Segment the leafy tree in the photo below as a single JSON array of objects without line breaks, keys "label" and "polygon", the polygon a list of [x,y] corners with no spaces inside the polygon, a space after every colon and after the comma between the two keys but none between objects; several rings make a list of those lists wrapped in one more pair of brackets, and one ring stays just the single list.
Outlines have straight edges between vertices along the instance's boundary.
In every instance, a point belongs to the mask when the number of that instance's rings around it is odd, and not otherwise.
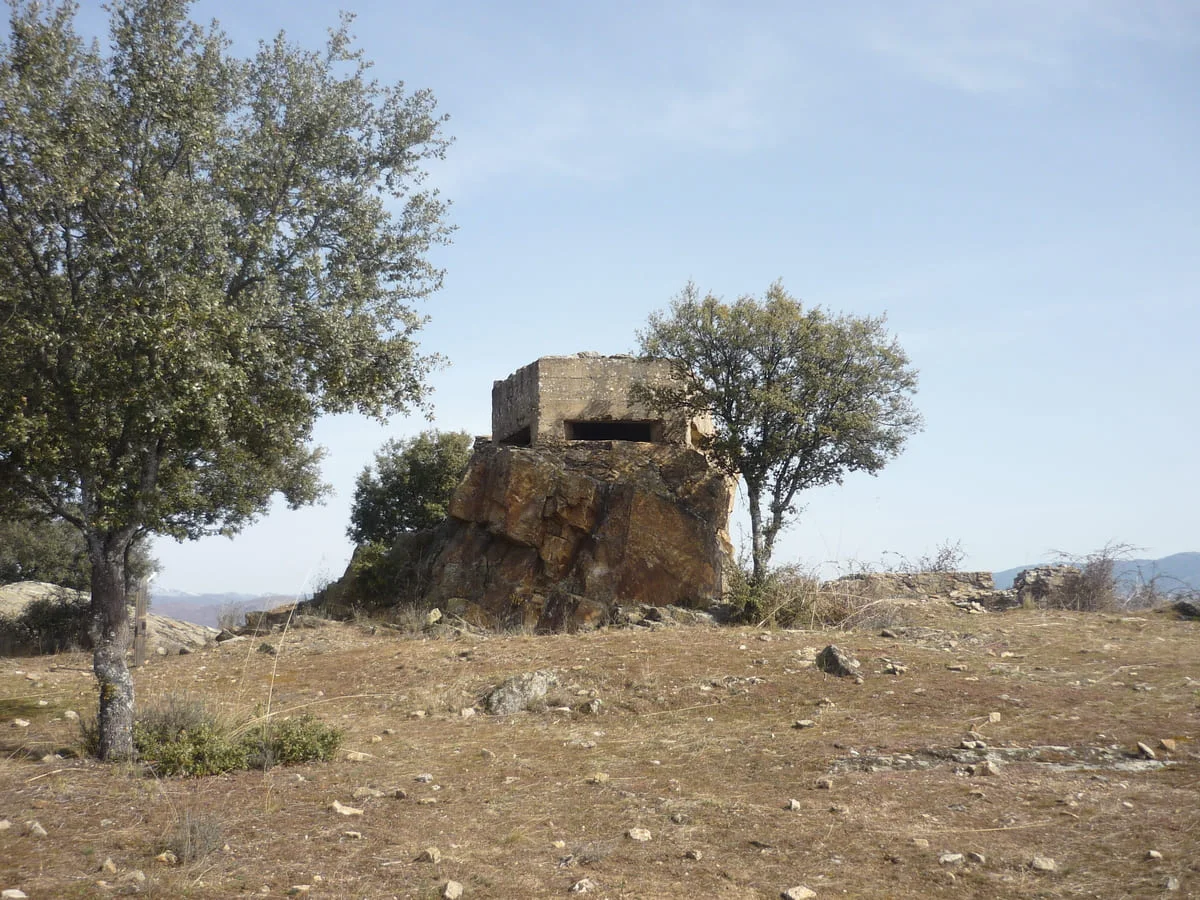
[{"label": "leafy tree", "polygon": [[761,301],[747,295],[728,305],[710,293],[702,298],[692,283],[673,301],[668,313],[654,313],[638,337],[644,354],[670,360],[678,377],[674,384],[640,388],[641,398],[660,410],[712,416],[715,433],[701,444],[721,469],[744,480],[751,517],[753,584],[762,584],[777,536],[795,510],[796,495],[802,490],[841,481],[847,472],[862,471],[874,474],[899,453],[907,437],[922,425],[911,399],[918,378],[905,353],[886,332],[884,317],[835,316],[818,307],[805,309],[776,281]]},{"label": "leafy tree", "polygon": [[[91,569],[86,542],[77,528],[62,520],[50,520],[30,512],[23,515],[0,519],[0,584],[28,581],[45,582],[83,591],[90,588]],[[130,545],[125,571],[127,585],[132,586],[157,570],[157,562],[150,556],[148,542],[139,539]]]},{"label": "leafy tree", "polygon": [[448,238],[443,201],[420,188],[424,164],[446,150],[432,95],[372,81],[343,19],[322,52],[299,49],[280,35],[246,59],[234,57],[216,23],[205,30],[188,20],[188,0],[112,0],[107,53],[75,33],[73,4],[12,0],[10,32],[0,48],[0,490],[0,503],[28,502],[74,526],[86,541],[91,570],[94,667],[100,686],[98,753],[108,760],[132,756],[133,687],[124,658],[130,636],[125,604],[125,559],[131,543],[152,532],[186,540],[213,533],[232,534],[265,510],[277,491],[295,508],[320,496],[319,451],[309,446],[312,424],[322,413],[354,410],[379,417],[421,403],[429,360],[417,354],[413,334],[423,324],[410,302],[438,288],[441,275],[426,259],[427,250]]},{"label": "leafy tree", "polygon": [[374,465],[365,468],[357,478],[348,536],[358,544],[378,543],[389,544],[401,533],[434,527],[446,518],[452,494],[465,474],[472,450],[472,437],[466,432],[442,432],[429,429],[410,439],[389,441],[376,453]]}]

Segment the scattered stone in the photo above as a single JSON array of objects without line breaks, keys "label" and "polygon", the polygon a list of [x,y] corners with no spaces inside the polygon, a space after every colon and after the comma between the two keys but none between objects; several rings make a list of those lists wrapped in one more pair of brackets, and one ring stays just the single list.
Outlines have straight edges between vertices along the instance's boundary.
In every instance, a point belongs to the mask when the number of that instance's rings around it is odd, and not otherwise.
[{"label": "scattered stone", "polygon": [[825,647],[817,656],[815,660],[816,666],[822,671],[840,677],[853,677],[859,674],[859,661],[832,644]]},{"label": "scattered stone", "polygon": [[1030,863],[1030,868],[1036,871],[1046,873],[1053,873],[1057,871],[1057,863],[1053,858],[1034,856]]},{"label": "scattered stone", "polygon": [[10,829],[12,825],[11,821],[7,819],[2,819],[0,822],[0,832],[6,831]]},{"label": "scattered stone", "polygon": [[988,718],[989,723],[993,723],[993,724],[1001,722],[1002,718],[1002,714],[998,711],[994,711],[989,713]]},{"label": "scattered stone", "polygon": [[568,892],[579,894],[588,893],[596,889],[597,885],[594,881],[589,878],[584,878],[573,884]]},{"label": "scattered stone", "polygon": [[986,856],[982,853],[972,851],[967,853],[968,860],[976,864],[981,865],[986,864]]},{"label": "scattered stone", "polygon": [[287,892],[288,896],[307,896],[311,891],[313,885],[307,884],[298,884],[290,887]]},{"label": "scattered stone", "polygon": [[146,882],[147,877],[143,871],[139,869],[134,869],[126,877],[127,880],[135,883],[141,884]]},{"label": "scattered stone", "polygon": [[348,839],[357,840],[362,839],[362,833],[358,831],[350,830],[342,832],[342,836]]},{"label": "scattered stone", "polygon": [[441,896],[445,900],[459,900],[463,895],[464,888],[462,884],[454,880],[450,880],[445,883]]},{"label": "scattered stone", "polygon": [[5,889],[0,894],[0,900],[27,900],[28,895],[19,889]]},{"label": "scattered stone", "polygon": [[1163,854],[1156,850],[1151,849],[1147,851],[1145,859],[1155,861],[1163,859]]},{"label": "scattered stone", "polygon": [[698,849],[690,849],[684,852],[684,858],[689,860],[698,861],[703,858],[703,853]]},{"label": "scattered stone", "polygon": [[588,715],[597,715],[601,713],[603,706],[602,700],[598,698],[594,698],[583,703],[576,708],[580,713]]},{"label": "scattered stone", "polygon": [[884,638],[895,639],[897,638],[897,634],[890,629],[885,628],[880,632],[880,636]]},{"label": "scattered stone", "polygon": [[802,719],[795,722],[792,727],[798,729],[803,729],[815,727],[816,723],[814,720],[808,719]]},{"label": "scattered stone", "polygon": [[79,714],[73,710],[69,709],[63,712],[63,718],[69,721],[79,721]]},{"label": "scattered stone", "polygon": [[347,751],[345,754],[345,760],[353,762],[363,762],[372,758],[371,755],[360,751]]},{"label": "scattered stone", "polygon": [[688,818],[685,814],[676,812],[671,815],[670,819],[672,823],[679,825],[685,824],[688,820]]},{"label": "scattered stone", "polygon": [[101,871],[111,875],[117,874],[118,868],[114,861],[109,857],[104,860],[99,869]]},{"label": "scattered stone", "polygon": [[975,776],[985,777],[999,775],[999,766],[998,762],[989,757],[971,766],[971,774]]},{"label": "scattered stone", "polygon": [[370,738],[370,742],[373,744],[378,743],[382,743],[383,739],[380,735],[372,735]]},{"label": "scattered stone", "polygon": [[907,666],[897,661],[887,660],[883,669],[883,674],[888,675],[900,675],[905,674],[908,670]]},{"label": "scattered stone", "polygon": [[803,807],[797,799],[789,799],[783,808],[789,811],[800,811]]},{"label": "scattered stone", "polygon": [[1155,760],[1157,756],[1154,750],[1146,744],[1142,742],[1138,742],[1136,746],[1137,748],[1138,754],[1141,758],[1149,760]]},{"label": "scattered stone", "polygon": [[509,715],[525,710],[533,703],[544,698],[551,687],[557,685],[557,678],[553,672],[542,670],[513,676],[492,689],[483,699],[484,708],[491,715]]},{"label": "scattered stone", "polygon": [[782,900],[810,900],[817,896],[814,891],[803,885],[798,885],[785,890],[781,894]]},{"label": "scattered stone", "polygon": [[425,627],[432,627],[442,620],[443,616],[441,610],[437,608],[433,608],[425,615]]},{"label": "scattered stone", "polygon": [[927,849],[930,845],[929,840],[922,838],[914,838],[910,840],[914,847],[921,849]]},{"label": "scattered stone", "polygon": [[435,864],[440,863],[442,856],[441,851],[435,846],[431,846],[422,850],[418,855],[416,859],[417,862],[426,862]]},{"label": "scattered stone", "polygon": [[815,788],[823,790],[830,790],[833,786],[833,779],[826,777],[817,779]]},{"label": "scattered stone", "polygon": [[429,806],[436,805],[438,801],[436,798],[427,797],[423,797],[418,799],[418,805]]},{"label": "scattered stone", "polygon": [[1167,876],[1162,882],[1163,889],[1169,892],[1175,892],[1180,890],[1180,882],[1178,878],[1174,876]]},{"label": "scattered stone", "polygon": [[414,710],[409,714],[410,718],[414,718],[419,719],[425,718],[426,714],[425,710]]},{"label": "scattered stone", "polygon": [[968,666],[964,663],[953,663],[947,665],[946,668],[948,671],[961,672],[968,671]]},{"label": "scattered stone", "polygon": [[378,799],[384,797],[384,792],[377,789],[363,786],[353,790],[352,797],[357,800],[370,799]]},{"label": "scattered stone", "polygon": [[965,858],[962,853],[947,852],[943,852],[938,859],[939,864],[953,866],[958,866],[963,864]]},{"label": "scattered stone", "polygon": [[1175,752],[1177,745],[1176,740],[1169,738],[1164,738],[1160,740],[1160,745],[1162,749],[1170,753]]},{"label": "scattered stone", "polygon": [[331,805],[331,809],[338,814],[349,817],[360,816],[364,815],[364,810],[360,808],[344,805],[335,799]]},{"label": "scattered stone", "polygon": [[394,799],[401,800],[407,799],[408,795],[404,789],[396,788],[390,792],[390,796]]},{"label": "scattered stone", "polygon": [[15,718],[12,722],[13,727],[21,728],[25,728],[29,727],[30,723],[29,721],[21,718]]},{"label": "scattered stone", "polygon": [[589,784],[604,784],[608,782],[610,777],[607,773],[601,772],[594,773],[587,779]]},{"label": "scattered stone", "polygon": [[34,821],[28,824],[28,835],[35,837],[47,837],[47,830],[37,821]]},{"label": "scattered stone", "polygon": [[155,857],[156,861],[168,865],[176,865],[178,862],[178,857],[172,850],[166,850]]},{"label": "scattered stone", "polygon": [[627,833],[627,837],[638,842],[647,842],[652,839],[652,835],[649,830],[641,827],[633,827]]},{"label": "scattered stone", "polygon": [[386,736],[393,736],[397,733],[396,729],[388,727],[383,729],[382,734]]},{"label": "scattered stone", "polygon": [[476,716],[476,710],[472,707],[465,707],[460,710],[460,716],[463,718],[470,718]]}]

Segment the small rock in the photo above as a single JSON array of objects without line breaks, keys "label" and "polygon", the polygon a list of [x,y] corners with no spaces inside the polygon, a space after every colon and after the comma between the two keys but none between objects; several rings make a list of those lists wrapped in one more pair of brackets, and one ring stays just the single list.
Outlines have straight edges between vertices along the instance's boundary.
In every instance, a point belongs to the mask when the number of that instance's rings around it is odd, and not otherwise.
[{"label": "small rock", "polygon": [[410,718],[423,719],[426,715],[425,710],[415,710],[409,714]]},{"label": "small rock", "polygon": [[49,702],[43,699],[36,701],[37,708],[44,708],[49,706]]},{"label": "small rock", "polygon": [[71,721],[79,721],[79,714],[73,710],[69,709],[63,712],[64,719]]},{"label": "small rock", "polygon": [[47,837],[47,830],[37,821],[34,821],[28,824],[28,835],[35,837]]},{"label": "small rock", "polygon": [[178,862],[178,857],[172,850],[166,850],[155,857],[156,861],[168,865],[176,865]]},{"label": "small rock", "polygon": [[383,739],[380,735],[371,735],[370,742],[374,744],[377,743],[382,743]]},{"label": "small rock", "polygon": [[921,849],[927,849],[930,845],[929,840],[922,838],[913,838],[911,841],[914,847]]},{"label": "small rock", "polygon": [[436,864],[441,861],[442,855],[439,849],[434,846],[430,846],[421,851],[416,860],[418,862],[426,862]]},{"label": "small rock", "polygon": [[818,789],[825,790],[831,790],[833,786],[833,779],[826,777],[817,779],[815,787]]},{"label": "small rock", "polygon": [[814,891],[803,885],[798,885],[785,890],[781,894],[782,900],[810,900],[817,896]]},{"label": "small rock", "polygon": [[802,806],[798,800],[794,799],[789,799],[783,808],[789,811],[798,811],[802,809]]},{"label": "small rock", "polygon": [[647,842],[652,839],[652,835],[649,830],[641,827],[633,827],[627,833],[627,837],[632,840],[639,842]]},{"label": "small rock", "polygon": [[423,797],[418,799],[418,805],[429,806],[436,805],[438,801],[436,798],[427,797]]},{"label": "small rock", "polygon": [[1170,738],[1164,738],[1160,740],[1160,745],[1162,749],[1168,752],[1175,752],[1177,745],[1175,740]]},{"label": "small rock", "polygon": [[155,650],[156,655],[163,656],[165,657],[168,654],[166,648],[162,646],[158,646]]},{"label": "small rock", "polygon": [[832,644],[825,647],[816,657],[815,664],[822,671],[840,677],[854,676],[858,675],[859,661]]},{"label": "small rock", "polygon": [[342,836],[348,839],[357,840],[362,839],[362,833],[358,831],[349,830],[342,832]]},{"label": "small rock", "polygon": [[287,892],[287,896],[306,896],[312,891],[312,885],[308,884],[298,884],[290,887]]},{"label": "small rock", "polygon": [[146,882],[147,877],[143,871],[139,869],[134,869],[126,876],[127,880],[136,883],[141,884]]},{"label": "small rock", "polygon": [[383,728],[382,734],[386,736],[393,736],[397,733],[395,728]]},{"label": "small rock", "polygon": [[988,718],[989,722],[995,724],[1001,722],[1002,718],[1002,714],[998,711],[990,712]]},{"label": "small rock", "polygon": [[968,860],[976,864],[981,865],[986,864],[986,857],[983,853],[975,852],[968,852],[967,855]]},{"label": "small rock", "polygon": [[1164,859],[1161,852],[1152,849],[1147,851],[1146,855],[1146,859],[1155,861]]},{"label": "small rock", "polygon": [[684,852],[684,858],[691,860],[698,861],[703,858],[703,852],[697,849],[690,849]]},{"label": "small rock", "polygon": [[1167,876],[1162,883],[1163,889],[1170,892],[1175,892],[1180,890],[1180,882],[1178,878],[1174,876]]},{"label": "small rock", "polygon": [[362,762],[371,759],[371,755],[360,751],[348,751],[344,754],[347,761],[358,762]]},{"label": "small rock", "polygon": [[418,783],[432,783],[434,779],[433,775],[429,773],[424,773],[417,775],[413,780]]},{"label": "small rock", "polygon": [[114,861],[110,857],[105,859],[99,869],[101,871],[111,875],[117,873],[118,869]]},{"label": "small rock", "polygon": [[589,784],[603,784],[608,782],[610,777],[607,773],[601,772],[594,773],[587,779]]},{"label": "small rock", "polygon": [[0,822],[0,832],[6,831],[10,829],[12,825],[11,821],[7,819],[2,819]]},{"label": "small rock", "polygon": [[589,878],[584,878],[571,886],[568,892],[579,894],[588,893],[596,889],[597,886],[595,882]]},{"label": "small rock", "polygon": [[425,622],[426,627],[430,627],[437,624],[441,620],[443,616],[440,609],[435,608],[426,613]]},{"label": "small rock", "polygon": [[684,814],[676,812],[671,815],[670,819],[672,823],[679,825],[685,824],[688,820],[688,817]]},{"label": "small rock", "polygon": [[969,670],[967,664],[963,663],[953,663],[947,665],[946,668],[948,671],[961,672]]},{"label": "small rock", "polygon": [[444,900],[459,900],[463,895],[464,888],[462,884],[453,880],[448,880],[444,886],[441,895]]},{"label": "small rock", "polygon": [[460,716],[463,718],[470,718],[476,716],[476,710],[471,707],[465,707],[460,710]]},{"label": "small rock", "polygon": [[384,797],[384,792],[376,789],[364,786],[356,788],[352,793],[352,797],[357,800],[368,799],[378,799]]},{"label": "small rock", "polygon": [[11,723],[13,727],[21,728],[25,728],[29,727],[30,723],[29,721],[21,718],[15,718]]},{"label": "small rock", "polygon": [[1053,873],[1057,871],[1057,863],[1053,858],[1034,856],[1030,863],[1030,868],[1038,872]]},{"label": "small rock", "polygon": [[884,628],[880,633],[880,636],[886,638],[894,639],[898,636],[895,632],[888,628]]},{"label": "small rock", "polygon": [[341,804],[339,800],[334,800],[330,808],[335,812],[341,815],[349,817],[358,816],[362,816],[364,813],[363,809]]},{"label": "small rock", "polygon": [[1155,751],[1146,744],[1142,742],[1138,742],[1136,746],[1137,748],[1138,754],[1141,758],[1149,760],[1155,760],[1157,757]]},{"label": "small rock", "polygon": [[971,766],[971,773],[976,776],[984,777],[997,775],[999,772],[999,765],[994,759],[987,758]]},{"label": "small rock", "polygon": [[19,889],[5,889],[0,894],[0,900],[27,900],[28,895]]},{"label": "small rock", "polygon": [[545,697],[550,688],[558,684],[556,675],[549,671],[540,670],[511,677],[495,687],[483,698],[485,711],[492,715],[508,715],[517,713],[526,709],[533,703]]},{"label": "small rock", "polygon": [[965,858],[962,853],[945,852],[939,855],[938,862],[943,865],[958,866],[963,864]]},{"label": "small rock", "polygon": [[798,729],[803,729],[815,727],[816,723],[814,720],[808,719],[802,719],[794,722],[792,727]]}]

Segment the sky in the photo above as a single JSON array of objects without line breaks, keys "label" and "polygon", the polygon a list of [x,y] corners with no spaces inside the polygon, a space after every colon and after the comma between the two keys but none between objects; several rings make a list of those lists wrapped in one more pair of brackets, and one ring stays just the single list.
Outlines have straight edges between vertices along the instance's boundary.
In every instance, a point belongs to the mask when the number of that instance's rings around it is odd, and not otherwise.
[{"label": "sky", "polygon": [[[702,0],[577,3],[425,1],[390,4],[347,1],[357,35],[380,80],[433,90],[455,143],[428,178],[452,204],[453,242],[432,254],[445,273],[444,289],[423,302],[422,349],[450,360],[435,375],[432,420],[416,415],[382,424],[353,415],[322,419],[315,429],[332,495],[322,506],[292,512],[280,505],[235,538],[156,542],[161,587],[195,592],[302,593],[342,573],[353,548],[345,534],[355,478],[385,440],[433,428],[489,433],[491,384],[542,355],[635,350],[637,330],[689,282],[728,299],[762,292],[777,278],[802,302],[853,315],[882,314],[921,374],[916,403],[927,425],[886,469],[809,492],[798,520],[780,539],[774,559],[835,572],[930,554],[947,541],[961,544],[964,568],[1001,569],[1123,541],[1150,558],[1199,548],[1200,367],[1200,6],[1192,0],[988,0],[709,3]],[[204,0],[193,5],[194,19],[218,19],[241,55],[282,29],[299,45],[318,47],[338,8],[321,2]],[[80,27],[103,28],[100,3],[84,0]],[[731,528],[736,544],[746,539],[740,514]]]}]

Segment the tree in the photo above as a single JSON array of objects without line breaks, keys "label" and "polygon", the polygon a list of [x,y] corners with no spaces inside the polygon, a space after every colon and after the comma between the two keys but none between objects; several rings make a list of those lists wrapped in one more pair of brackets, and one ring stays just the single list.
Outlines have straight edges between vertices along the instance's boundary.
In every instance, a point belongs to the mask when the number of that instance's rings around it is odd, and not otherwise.
[{"label": "tree", "polygon": [[751,519],[753,584],[762,584],[778,534],[795,511],[798,492],[829,483],[841,483],[846,472],[863,471],[874,474],[899,453],[907,437],[922,425],[911,399],[918,378],[905,353],[886,332],[884,317],[835,316],[818,307],[805,309],[776,281],[761,301],[747,295],[728,305],[710,293],[702,298],[690,283],[673,302],[668,313],[654,313],[638,336],[643,354],[669,360],[677,376],[675,383],[639,389],[643,400],[659,410],[712,416],[715,432],[700,443],[719,468],[744,480]]},{"label": "tree", "polygon": [[[39,581],[83,591],[90,586],[91,572],[87,544],[77,529],[61,519],[52,520],[28,510],[20,514],[0,515],[0,585],[24,581]],[[125,574],[127,584],[130,588],[157,570],[157,564],[150,554],[147,540],[138,540],[130,545]]]},{"label": "tree", "polygon": [[425,163],[446,149],[432,95],[372,81],[343,19],[322,52],[299,49],[280,35],[246,59],[234,57],[216,23],[204,30],[187,19],[189,0],[113,0],[107,54],[75,33],[73,4],[12,0],[9,36],[0,49],[0,495],[0,503],[28,502],[74,526],[86,541],[90,563],[94,669],[99,682],[99,752],[105,760],[132,757],[133,687],[125,661],[130,629],[125,603],[125,558],[131,543],[152,532],[182,539],[236,531],[265,510],[276,492],[295,508],[320,496],[319,450],[308,445],[314,420],[322,413],[356,411],[378,417],[422,403],[429,360],[418,355],[413,335],[423,322],[409,302],[438,288],[442,274],[425,259],[431,246],[448,238],[444,202],[420,187]]},{"label": "tree", "polygon": [[376,453],[374,467],[367,466],[357,478],[348,536],[358,544],[391,543],[399,534],[434,527],[446,518],[452,494],[465,474],[472,450],[472,437],[466,432],[443,432],[429,429],[410,439],[389,441]]}]

